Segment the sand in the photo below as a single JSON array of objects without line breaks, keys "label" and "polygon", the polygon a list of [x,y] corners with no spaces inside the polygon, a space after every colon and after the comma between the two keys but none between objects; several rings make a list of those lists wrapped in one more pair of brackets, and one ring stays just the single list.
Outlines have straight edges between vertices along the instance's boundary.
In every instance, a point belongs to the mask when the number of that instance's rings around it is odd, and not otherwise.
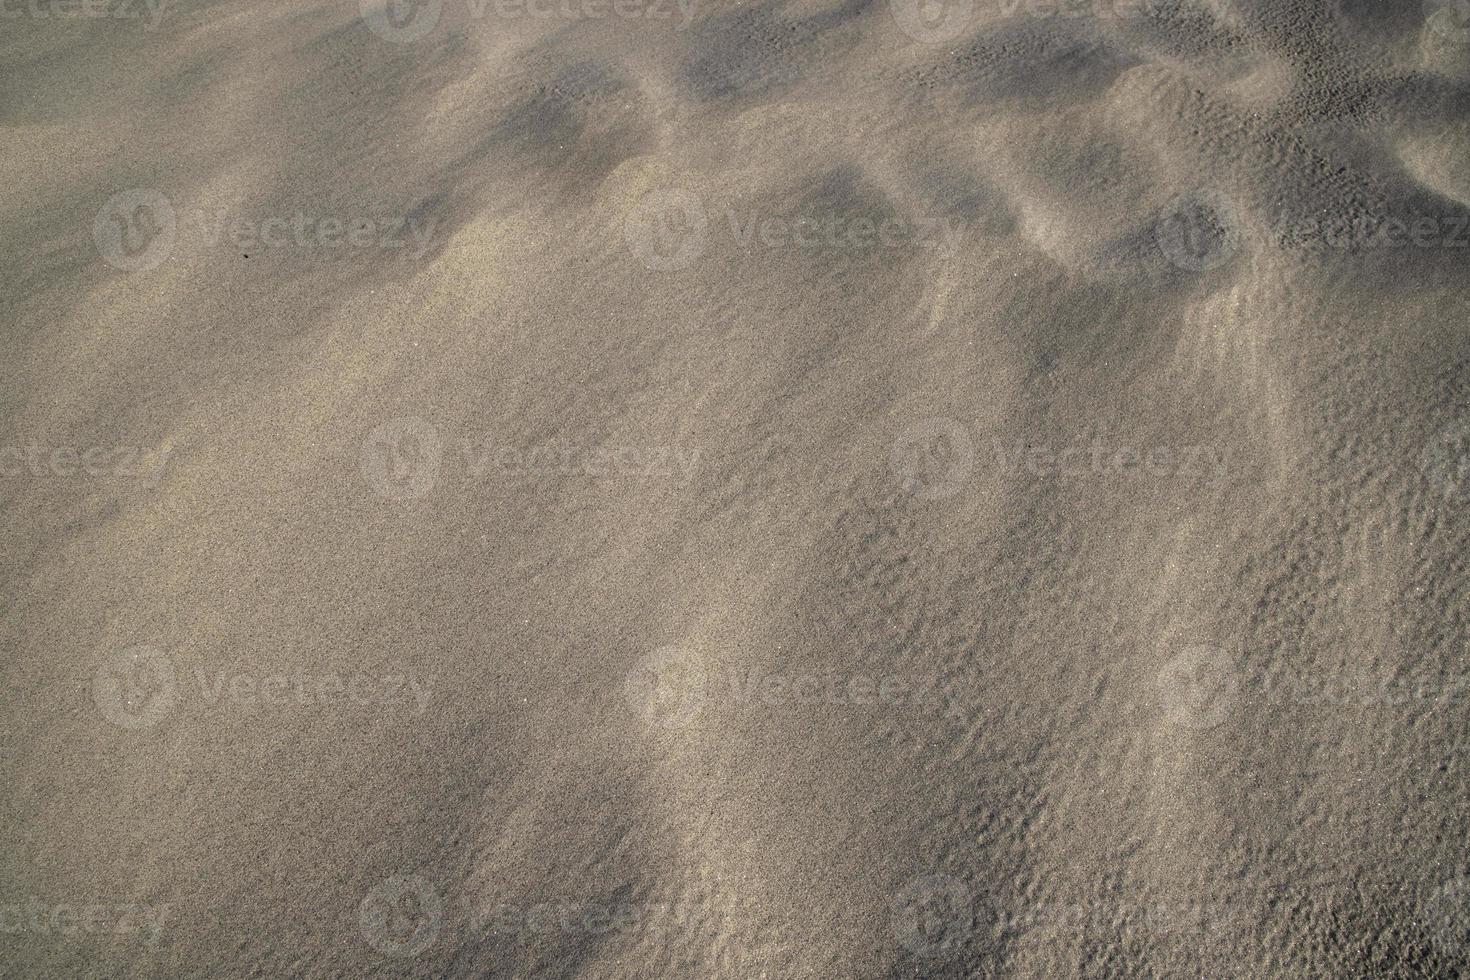
[{"label": "sand", "polygon": [[0,362],[5,752],[0,971],[13,976],[898,977],[1450,976],[1470,963],[1466,756],[1470,398],[1470,11],[1450,0],[1028,0],[705,2],[594,0],[238,3],[9,0],[0,11],[5,356]]}]

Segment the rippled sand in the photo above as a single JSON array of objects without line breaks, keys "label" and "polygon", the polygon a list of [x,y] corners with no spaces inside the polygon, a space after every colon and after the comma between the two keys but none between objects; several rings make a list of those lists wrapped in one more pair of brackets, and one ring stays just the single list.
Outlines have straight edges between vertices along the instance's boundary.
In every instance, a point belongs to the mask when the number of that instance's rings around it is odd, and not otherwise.
[{"label": "rippled sand", "polygon": [[10,343],[0,365],[6,844],[0,864],[0,964],[22,976],[928,977],[1448,976],[1470,964],[1466,754],[1470,419],[1470,12],[1450,0],[978,0],[725,3],[623,0],[103,4],[97,18],[30,0],[0,10],[2,313]]}]

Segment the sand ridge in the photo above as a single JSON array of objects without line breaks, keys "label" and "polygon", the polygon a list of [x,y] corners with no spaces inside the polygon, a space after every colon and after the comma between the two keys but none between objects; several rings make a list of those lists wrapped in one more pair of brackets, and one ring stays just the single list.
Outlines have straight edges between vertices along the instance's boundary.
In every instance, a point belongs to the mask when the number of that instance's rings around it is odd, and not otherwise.
[{"label": "sand ridge", "polygon": [[24,976],[1448,976],[1465,967],[1466,500],[1466,106],[1470,27],[1455,4],[1225,0],[1110,2],[839,0],[230,4],[177,0],[151,19],[7,7],[0,237],[12,262],[0,289],[10,345],[0,364],[6,751],[0,962]]}]

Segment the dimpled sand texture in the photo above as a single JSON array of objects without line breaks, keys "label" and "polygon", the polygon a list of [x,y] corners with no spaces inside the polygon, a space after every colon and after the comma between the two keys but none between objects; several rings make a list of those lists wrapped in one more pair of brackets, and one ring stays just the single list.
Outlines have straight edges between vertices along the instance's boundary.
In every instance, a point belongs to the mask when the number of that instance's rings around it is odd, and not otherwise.
[{"label": "dimpled sand texture", "polygon": [[0,0],[1,275],[0,448],[4,838],[0,861],[0,974],[31,977],[1448,977],[1469,967],[1470,284],[1470,7],[1461,0],[102,0]]}]

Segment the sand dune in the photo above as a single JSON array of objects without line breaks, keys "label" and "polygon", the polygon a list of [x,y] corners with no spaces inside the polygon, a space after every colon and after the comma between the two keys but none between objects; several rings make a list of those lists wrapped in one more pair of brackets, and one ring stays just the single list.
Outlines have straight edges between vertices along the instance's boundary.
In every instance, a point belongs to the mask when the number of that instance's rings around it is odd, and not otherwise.
[{"label": "sand dune", "polygon": [[16,976],[1454,976],[1470,962],[1470,862],[1466,852],[1467,597],[1470,20],[1463,3],[1275,0],[769,0],[457,0],[59,5],[3,6],[2,307],[12,343],[0,366],[6,740],[0,960]]}]

